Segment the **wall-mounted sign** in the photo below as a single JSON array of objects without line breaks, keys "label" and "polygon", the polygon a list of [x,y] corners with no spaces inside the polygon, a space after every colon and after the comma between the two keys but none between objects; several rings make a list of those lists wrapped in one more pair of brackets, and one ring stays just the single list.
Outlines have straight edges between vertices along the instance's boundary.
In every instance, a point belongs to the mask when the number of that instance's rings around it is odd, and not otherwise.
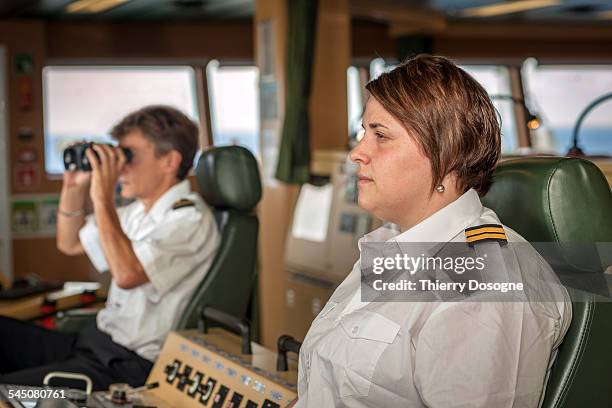
[{"label": "wall-mounted sign", "polygon": [[30,163],[16,163],[14,169],[14,179],[16,187],[22,189],[30,189],[36,187],[40,184],[40,173],[38,165]]},{"label": "wall-mounted sign", "polygon": [[260,116],[262,121],[272,121],[278,119],[278,103],[277,84],[275,80],[266,79],[268,80],[261,80],[259,85],[260,95]]},{"label": "wall-mounted sign", "polygon": [[269,76],[273,77],[275,74],[275,55],[274,51],[275,43],[275,35],[273,23],[271,19],[266,19],[258,22],[257,45],[258,56],[257,56],[261,77],[265,78]]},{"label": "wall-mounted sign", "polygon": [[31,163],[36,162],[37,157],[37,153],[36,149],[32,148],[23,148],[18,151],[17,158],[18,162],[23,163]]},{"label": "wall-mounted sign", "polygon": [[35,233],[38,229],[38,216],[35,201],[29,200],[19,200],[13,202],[12,209],[12,231],[17,234],[22,233]]},{"label": "wall-mounted sign", "polygon": [[276,126],[264,125],[262,132],[261,144],[262,148],[261,155],[262,153],[263,175],[264,181],[266,185],[275,186],[279,183],[275,177],[275,173],[277,165],[280,140],[279,130]]},{"label": "wall-mounted sign", "polygon": [[20,127],[17,132],[17,137],[19,141],[24,142],[28,142],[33,140],[34,138],[34,132],[32,128],[26,127]]},{"label": "wall-mounted sign", "polygon": [[57,211],[59,204],[59,195],[55,194],[37,194],[35,195],[17,195],[12,197],[12,229],[14,238],[46,238],[55,236],[56,232],[57,216]]},{"label": "wall-mounted sign", "polygon": [[19,108],[22,110],[31,110],[33,102],[33,89],[32,78],[29,76],[23,76],[19,78],[18,96],[19,104]]},{"label": "wall-mounted sign", "polygon": [[39,225],[39,233],[46,234],[55,235],[56,231],[57,217],[57,212],[59,205],[59,197],[47,197],[49,198],[40,199],[37,204]]},{"label": "wall-mounted sign", "polygon": [[32,55],[23,53],[16,55],[15,64],[15,68],[18,73],[27,74],[34,72],[34,65]]}]

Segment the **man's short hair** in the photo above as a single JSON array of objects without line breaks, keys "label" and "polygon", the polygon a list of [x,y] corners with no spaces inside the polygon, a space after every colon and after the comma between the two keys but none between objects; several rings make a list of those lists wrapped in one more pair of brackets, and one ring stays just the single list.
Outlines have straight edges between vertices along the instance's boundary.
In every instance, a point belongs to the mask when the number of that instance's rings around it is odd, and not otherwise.
[{"label": "man's short hair", "polygon": [[431,162],[433,179],[432,190],[439,185],[447,174],[455,172],[457,176],[457,187],[462,193],[473,187],[481,196],[487,192],[492,182],[492,175],[501,154],[501,136],[497,113],[486,91],[478,82],[448,59],[440,56],[419,55],[404,62],[388,73],[384,73],[367,84],[366,88],[375,99],[392,115],[400,122],[417,143]]},{"label": "man's short hair", "polygon": [[187,175],[192,165],[199,143],[198,137],[199,131],[197,124],[180,111],[172,107],[163,105],[150,105],[129,114],[113,127],[110,133],[113,138],[119,141],[129,133],[135,130],[141,131],[146,138],[154,144],[156,156],[165,154],[172,150],[178,151],[181,155],[181,163],[176,175],[179,180],[183,180]]}]

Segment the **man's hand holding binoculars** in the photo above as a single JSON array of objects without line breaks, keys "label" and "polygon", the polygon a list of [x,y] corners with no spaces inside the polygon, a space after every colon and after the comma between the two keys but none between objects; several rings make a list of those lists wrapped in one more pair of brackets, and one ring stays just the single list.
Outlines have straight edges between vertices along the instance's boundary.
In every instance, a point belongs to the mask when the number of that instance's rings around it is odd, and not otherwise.
[{"label": "man's hand holding binoculars", "polygon": [[[102,204],[112,206],[114,202],[114,195],[116,183],[122,168],[132,157],[132,152],[125,148],[116,147],[106,144],[97,144],[89,142],[82,142],[70,146],[64,152],[64,162],[66,170],[63,177],[63,188],[66,204],[71,207],[83,208],[85,199],[88,191],[94,206]],[[72,210],[63,213],[77,213]]]},{"label": "man's hand holding binoculars", "polygon": [[94,209],[99,206],[114,207],[114,203],[115,187],[121,171],[126,163],[127,159],[122,149],[102,144],[94,144],[91,149],[87,149],[85,153],[88,159],[92,169],[91,178],[90,197],[94,205]]},{"label": "man's hand holding binoculars", "polygon": [[131,151],[127,155],[124,148],[103,144],[81,143],[69,147],[64,154],[64,163],[66,168],[58,212],[58,247],[66,254],[76,254],[84,252],[79,240],[79,230],[84,225],[85,207],[86,198],[88,193],[93,203],[95,218],[103,240],[111,236],[113,240],[123,236],[114,205],[116,183],[123,168],[127,162],[131,160]]},{"label": "man's hand holding binoculars", "polygon": [[119,222],[114,207],[115,186],[120,173],[127,160],[123,149],[101,144],[86,143],[79,143],[66,149],[64,153],[64,162],[66,170],[63,177],[63,184],[58,212],[57,237],[58,248],[67,254],[72,255],[83,253],[83,248],[79,240],[79,231],[85,221],[85,203],[88,192],[92,200],[97,223],[109,226],[113,231],[120,230]]}]

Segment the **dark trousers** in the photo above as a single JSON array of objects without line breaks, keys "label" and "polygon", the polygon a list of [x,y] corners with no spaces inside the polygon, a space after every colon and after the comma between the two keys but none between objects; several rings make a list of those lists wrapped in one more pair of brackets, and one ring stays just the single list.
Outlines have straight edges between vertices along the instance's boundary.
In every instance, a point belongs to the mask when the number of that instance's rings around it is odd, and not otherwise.
[{"label": "dark trousers", "polygon": [[[152,367],[152,363],[126,348],[114,343],[108,335],[102,332],[94,325],[88,327],[78,334],[68,334],[42,328],[26,322],[0,316],[0,384],[41,386],[45,375],[52,371],[60,371],[84,374],[91,378],[94,390],[105,390],[113,383],[127,383],[133,386],[143,385]],[[63,386],[83,389],[83,384],[72,380],[64,380],[54,379],[51,386]]]}]

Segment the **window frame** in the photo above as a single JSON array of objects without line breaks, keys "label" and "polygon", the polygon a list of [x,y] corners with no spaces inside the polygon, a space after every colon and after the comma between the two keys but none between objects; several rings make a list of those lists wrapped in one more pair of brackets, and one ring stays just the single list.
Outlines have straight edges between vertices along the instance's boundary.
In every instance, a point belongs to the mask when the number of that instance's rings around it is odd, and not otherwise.
[{"label": "window frame", "polygon": [[[518,152],[505,154],[504,156],[520,155],[522,151],[530,148],[531,144],[530,134],[526,124],[526,101],[524,95],[522,78],[520,70],[525,59],[505,59],[493,58],[489,59],[477,58],[461,58],[452,60],[459,66],[465,65],[472,66],[496,66],[505,67],[508,71],[508,77],[510,88],[510,96],[516,101],[513,103],[514,115],[514,125],[516,130],[515,139]],[[399,64],[400,61],[394,58],[386,58],[382,56],[378,56],[370,59],[361,58],[352,60],[350,66],[354,67],[360,70],[365,69],[367,72],[367,76],[371,81],[371,65],[374,60],[381,59],[384,61],[386,66]],[[364,85],[362,97],[367,100],[367,92]]]},{"label": "window frame", "polygon": [[[259,70],[259,67],[254,60],[250,59],[213,58],[211,58],[201,67],[202,77],[203,75],[202,82],[205,87],[204,97],[207,111],[207,142],[209,147],[215,146],[214,141],[214,136],[212,112],[213,96],[210,91],[207,69],[209,64],[215,60],[218,64],[218,68],[231,67],[255,67]],[[259,157],[253,152],[254,156],[260,161],[262,158],[263,150],[261,132],[261,121],[258,130],[257,128],[258,136],[256,142],[259,147]],[[257,97],[260,101],[260,90],[258,85],[257,93]],[[261,72],[258,78],[259,83],[261,83]],[[284,107],[277,107],[280,109],[284,109]],[[262,120],[260,116],[260,121]]]},{"label": "window frame", "polygon": [[[608,67],[612,73],[612,58],[595,59],[579,60],[581,61],[574,60],[572,61],[564,59],[550,58],[543,58],[531,57],[536,60],[538,67],[604,67]],[[584,158],[588,159],[590,158],[599,159],[603,157],[605,159],[612,159],[612,151],[608,156],[597,155],[592,155],[585,153]],[[523,88],[527,99],[531,97],[528,89]],[[566,156],[568,152],[559,151],[557,155],[562,156]],[[521,68],[527,62],[530,58],[526,58],[522,60]],[[588,104],[578,111],[578,116],[587,106]],[[574,121],[572,128],[577,124]],[[522,71],[520,76],[524,78]],[[608,101],[607,103],[612,103],[612,101]]]},{"label": "window frame", "polygon": [[[209,108],[207,95],[208,89],[205,72],[205,67],[212,59],[133,59],[114,58],[110,59],[103,58],[99,59],[54,59],[52,58],[45,61],[41,69],[42,99],[43,125],[42,146],[44,151],[46,147],[46,126],[45,121],[46,111],[46,106],[44,84],[44,70],[48,67],[63,67],[67,68],[86,67],[96,68],[113,67],[132,67],[136,68],[185,66],[194,69],[196,108],[198,114],[198,119],[197,123],[200,129],[199,146],[201,150],[205,149],[212,145],[212,135],[209,128],[210,124]],[[45,154],[43,152],[43,157],[42,166],[44,170],[44,176],[47,180],[56,181],[63,179],[63,174],[48,173],[46,169],[46,161]],[[195,170],[191,169],[190,175]]]}]

